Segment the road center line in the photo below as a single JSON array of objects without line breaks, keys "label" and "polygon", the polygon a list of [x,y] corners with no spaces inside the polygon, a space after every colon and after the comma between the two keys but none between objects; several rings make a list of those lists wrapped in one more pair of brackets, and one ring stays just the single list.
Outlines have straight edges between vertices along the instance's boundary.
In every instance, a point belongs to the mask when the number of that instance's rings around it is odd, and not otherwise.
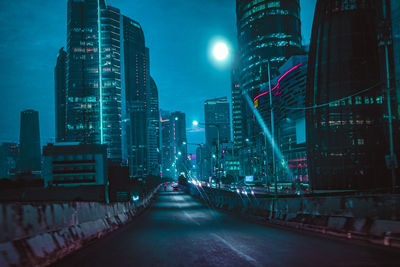
[{"label": "road center line", "polygon": [[[183,209],[182,208],[182,206],[178,203],[180,202],[177,202],[177,206],[181,209],[187,218],[195,223],[195,224],[200,225],[200,223],[195,220],[192,216]],[[173,196],[174,200],[177,201],[178,201],[179,197],[178,199],[176,196]]]},{"label": "road center line", "polygon": [[255,259],[241,251],[237,249],[233,246],[227,241],[223,238],[217,234],[212,234],[212,235],[223,243],[229,248],[233,251],[240,257],[244,259],[255,266],[264,266],[259,263]]}]

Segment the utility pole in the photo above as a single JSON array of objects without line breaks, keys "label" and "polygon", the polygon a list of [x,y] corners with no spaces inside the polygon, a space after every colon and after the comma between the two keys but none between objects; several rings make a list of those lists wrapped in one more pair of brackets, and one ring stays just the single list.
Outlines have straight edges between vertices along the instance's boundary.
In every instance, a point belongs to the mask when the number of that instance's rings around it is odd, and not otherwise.
[{"label": "utility pole", "polygon": [[273,173],[273,177],[274,183],[275,191],[276,195],[278,191],[277,188],[277,179],[275,171],[276,170],[275,161],[275,154],[274,150],[275,146],[274,124],[274,120],[273,105],[272,98],[271,85],[270,66],[269,59],[268,62],[268,72],[269,88],[270,112],[271,120],[271,125],[272,143],[271,141],[272,147],[272,153]]}]

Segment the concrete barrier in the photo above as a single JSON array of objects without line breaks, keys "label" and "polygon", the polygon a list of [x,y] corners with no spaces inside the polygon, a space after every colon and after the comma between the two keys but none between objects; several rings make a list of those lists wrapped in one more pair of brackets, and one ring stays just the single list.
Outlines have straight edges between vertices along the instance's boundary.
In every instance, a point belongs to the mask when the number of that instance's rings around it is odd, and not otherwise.
[{"label": "concrete barrier", "polygon": [[95,202],[40,203],[0,203],[0,266],[45,266],[50,264],[70,253],[80,248],[87,243],[96,238],[100,238],[106,234],[115,230],[126,224],[147,207],[158,190],[157,188],[148,196],[139,202],[123,202],[110,204]]},{"label": "concrete barrier", "polygon": [[210,204],[217,208],[219,208],[245,216],[254,216],[263,218],[268,222],[306,230],[319,232],[325,234],[329,234],[346,238],[353,238],[362,239],[373,243],[400,248],[400,195],[382,194],[346,195],[296,196],[285,196],[271,197],[239,194],[235,192],[221,190],[209,188],[187,190],[190,192],[197,192],[201,190],[200,194],[196,194],[197,197],[205,196]]}]

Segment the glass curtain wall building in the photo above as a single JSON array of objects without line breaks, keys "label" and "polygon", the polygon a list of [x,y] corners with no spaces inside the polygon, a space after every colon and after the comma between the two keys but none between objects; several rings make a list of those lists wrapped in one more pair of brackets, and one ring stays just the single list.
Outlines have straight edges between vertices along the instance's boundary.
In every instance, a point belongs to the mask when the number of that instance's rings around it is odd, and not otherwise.
[{"label": "glass curtain wall building", "polygon": [[118,9],[106,6],[104,0],[87,0],[83,1],[69,0],[68,5],[67,28],[67,74],[66,123],[66,141],[75,141],[87,143],[108,144],[107,157],[121,159],[121,118],[120,114],[121,104],[121,93],[119,56],[120,52],[119,37],[119,13]]},{"label": "glass curtain wall building", "polygon": [[160,118],[159,109],[158,92],[156,84],[153,78],[151,76],[150,85],[150,91],[148,95],[148,100],[147,131],[147,145],[148,149],[147,153],[148,161],[148,169],[150,174],[155,175],[159,175],[161,170],[160,169],[161,160],[160,143]]},{"label": "glass curtain wall building", "polygon": [[241,107],[242,127],[241,126],[243,148],[239,152],[241,159],[241,167],[242,175],[253,175],[256,171],[254,164],[254,160],[250,159],[255,152],[256,140],[257,136],[261,130],[253,115],[253,107],[246,100],[247,95],[252,99],[259,94],[262,84],[268,81],[268,62],[270,67],[271,77],[276,76],[279,72],[279,67],[290,57],[297,54],[302,53],[300,18],[300,6],[298,0],[236,0],[236,7],[237,27],[239,52],[238,67],[238,72],[241,94],[242,94]]},{"label": "glass curtain wall building", "polygon": [[124,66],[125,100],[126,101],[125,112],[128,120],[126,133],[128,152],[128,159],[130,174],[131,177],[141,177],[148,174],[147,149],[146,150],[147,143],[146,139],[147,133],[147,105],[146,107],[147,95],[150,87],[149,62],[149,51],[145,44],[144,33],[139,23],[123,15],[123,29],[122,33],[123,43]]},{"label": "glass curtain wall building", "polygon": [[[385,156],[389,154],[389,144],[388,121],[385,117],[387,110],[385,58],[384,47],[380,45],[378,39],[383,33],[382,28],[382,1],[368,0],[363,1],[335,0],[317,2],[315,13],[310,47],[306,99],[306,106],[310,107],[306,113],[309,169],[311,182],[314,189],[384,188],[391,186],[391,175],[385,163]],[[393,52],[389,46],[389,56]],[[392,100],[396,99],[393,94]]]}]

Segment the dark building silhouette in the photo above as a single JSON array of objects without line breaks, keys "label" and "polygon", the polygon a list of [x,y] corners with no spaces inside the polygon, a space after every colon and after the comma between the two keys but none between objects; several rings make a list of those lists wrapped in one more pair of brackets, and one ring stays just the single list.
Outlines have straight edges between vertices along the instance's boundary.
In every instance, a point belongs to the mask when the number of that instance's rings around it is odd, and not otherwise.
[{"label": "dark building silhouette", "polygon": [[139,23],[127,17],[123,16],[123,36],[124,74],[126,110],[126,115],[129,122],[127,124],[127,134],[128,158],[130,173],[130,177],[138,177],[147,175],[148,171],[147,144],[147,104],[147,95],[150,89],[149,58],[149,50],[145,45],[145,41],[143,31]]},{"label": "dark building silhouette", "polygon": [[57,58],[57,62],[54,73],[55,85],[55,109],[56,141],[61,142],[65,141],[66,119],[66,58],[67,54],[62,46],[62,48],[59,51]]},{"label": "dark building silhouette", "polygon": [[20,131],[20,157],[18,166],[19,172],[23,173],[28,172],[33,172],[41,170],[41,153],[40,140],[39,119],[39,115],[37,111],[31,110],[26,110],[21,112]]},{"label": "dark building silhouette", "polygon": [[160,174],[161,155],[160,148],[160,118],[159,109],[158,92],[156,84],[153,78],[150,76],[150,90],[148,95],[147,106],[147,148],[148,166],[149,174],[156,175]]},{"label": "dark building silhouette", "polygon": [[391,174],[385,164],[385,155],[389,155],[389,139],[387,119],[383,116],[387,115],[386,78],[384,48],[379,44],[378,39],[384,32],[382,26],[382,1],[369,0],[361,1],[330,0],[317,2],[315,13],[309,54],[308,77],[306,97],[306,104],[308,108],[306,113],[309,169],[311,182],[314,189],[378,188],[391,186]]},{"label": "dark building silhouette", "polygon": [[68,0],[67,27],[67,74],[66,121],[66,141],[107,144],[108,148],[108,158],[121,159],[121,96],[120,53],[120,17],[119,10],[110,6],[106,6],[104,0],[90,0],[78,1]]}]

